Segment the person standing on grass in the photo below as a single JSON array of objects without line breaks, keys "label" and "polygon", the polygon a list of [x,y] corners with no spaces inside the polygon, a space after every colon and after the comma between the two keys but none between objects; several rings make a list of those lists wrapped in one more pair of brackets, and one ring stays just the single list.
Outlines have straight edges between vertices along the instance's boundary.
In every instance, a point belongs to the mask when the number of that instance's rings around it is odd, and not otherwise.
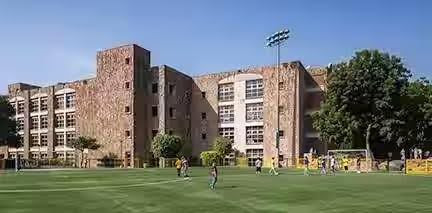
[{"label": "person standing on grass", "polygon": [[357,173],[361,173],[361,156],[358,156],[357,159],[357,163],[356,161],[357,165]]},{"label": "person standing on grass", "polygon": [[189,167],[187,159],[183,156],[182,159],[182,165],[181,169],[184,177],[186,178],[190,176],[188,176],[188,171]]},{"label": "person standing on grass", "polygon": [[275,157],[272,157],[271,163],[270,167],[271,166],[269,173],[271,176],[274,175],[278,175],[278,172],[277,172],[275,167],[277,166],[276,163],[277,163],[275,159]]},{"label": "person standing on grass", "polygon": [[178,157],[175,163],[176,168],[177,172],[177,176],[180,177],[182,166],[182,162]]},{"label": "person standing on grass", "polygon": [[345,173],[348,173],[348,160],[346,156],[344,156],[342,160],[342,164],[344,168]]},{"label": "person standing on grass", "polygon": [[331,171],[334,176],[335,174],[335,170],[336,172],[335,165],[335,159],[333,155],[330,157],[330,161]]},{"label": "person standing on grass", "polygon": [[257,176],[259,174],[261,174],[262,162],[260,158],[259,158],[255,161],[256,172]]},{"label": "person standing on grass", "polygon": [[212,163],[212,165],[210,169],[210,189],[214,190],[215,188],[215,184],[217,183],[218,173],[217,168],[215,163]]},{"label": "person standing on grass", "polygon": [[309,160],[307,156],[305,154],[304,156],[303,162],[304,164],[304,176],[309,176]]},{"label": "person standing on grass", "polygon": [[326,160],[325,156],[322,156],[321,159],[321,175],[326,175]]}]

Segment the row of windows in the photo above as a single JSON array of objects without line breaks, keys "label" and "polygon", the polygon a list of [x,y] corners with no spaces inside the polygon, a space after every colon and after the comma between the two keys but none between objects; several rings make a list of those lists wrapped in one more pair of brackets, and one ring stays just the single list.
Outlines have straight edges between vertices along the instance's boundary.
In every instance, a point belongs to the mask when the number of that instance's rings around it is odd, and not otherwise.
[{"label": "row of windows", "polygon": [[246,156],[248,159],[248,166],[254,166],[255,164],[255,162],[258,158],[262,160],[264,155],[263,154],[263,149],[247,149],[246,152]]},{"label": "row of windows", "polygon": [[74,108],[76,104],[76,100],[75,93],[66,93],[68,94],[60,95],[56,95],[55,98],[55,109]]},{"label": "row of windows", "polygon": [[[54,139],[54,145],[57,146],[63,146],[66,144],[64,143],[69,143],[76,139],[76,133],[74,132],[62,132],[58,133],[55,133]],[[39,134],[31,134],[30,137],[30,146],[34,147],[35,146],[40,146],[45,147],[43,146],[48,146],[48,137],[46,133],[43,133]],[[66,138],[66,142],[65,140]]]},{"label": "row of windows", "polygon": [[44,111],[48,110],[48,102],[47,97],[42,97],[40,98],[31,99],[30,102],[30,111],[33,112]]},{"label": "row of windows", "polygon": [[[29,155],[30,158],[33,159],[48,159],[48,154],[45,152],[31,152]],[[64,152],[54,152],[53,155],[54,158],[63,159],[65,158]],[[74,155],[75,156],[73,152],[66,152],[66,158],[69,159],[74,159]],[[10,156],[13,160],[16,156],[16,154],[15,153],[11,153]],[[21,159],[24,156],[20,154],[19,154]]]},{"label": "row of windows", "polygon": [[[251,121],[262,121],[263,119],[263,103],[249,103],[251,104],[246,104],[246,121],[250,122]],[[234,105],[227,105],[225,106],[219,106],[219,122],[222,123],[230,123],[234,122]],[[202,119],[205,119],[203,115],[202,113]]]},{"label": "row of windows", "polygon": [[[246,144],[249,145],[259,145],[263,144],[263,140],[264,136],[263,126],[249,126],[247,127],[246,128]],[[219,128],[219,135],[223,137],[227,138],[233,141],[234,141],[234,129],[233,127],[229,127],[227,128]],[[205,140],[206,138],[206,134],[202,132],[202,139]]]},{"label": "row of windows", "polygon": [[[246,81],[246,90],[245,88],[246,99],[250,99],[261,98],[263,97],[264,89],[263,79],[257,79],[255,80],[250,80]],[[233,101],[234,99],[234,83],[227,83],[225,84],[220,84],[218,87],[218,100],[222,102],[225,101]]]},{"label": "row of windows", "polygon": [[[71,108],[75,107],[76,103],[75,93],[66,93],[68,94],[56,95],[55,98],[55,109],[58,109]],[[44,111],[48,110],[48,98],[46,97],[41,97],[39,98],[34,98],[30,100],[29,109],[30,107],[30,112],[35,112]],[[10,102],[10,103],[16,111],[18,115],[24,113],[24,107],[25,109],[24,101],[20,101],[16,102]]]}]

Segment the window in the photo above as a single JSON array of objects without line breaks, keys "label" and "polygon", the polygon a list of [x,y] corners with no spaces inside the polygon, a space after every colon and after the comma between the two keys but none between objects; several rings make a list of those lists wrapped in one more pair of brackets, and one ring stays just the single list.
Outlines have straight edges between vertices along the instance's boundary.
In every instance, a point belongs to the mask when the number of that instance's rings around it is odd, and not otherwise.
[{"label": "window", "polygon": [[250,80],[246,81],[246,99],[260,98],[263,97],[263,81],[262,79],[259,79],[255,80]]},{"label": "window", "polygon": [[12,159],[15,159],[16,157],[16,153],[9,153],[9,157]]},{"label": "window", "polygon": [[17,130],[19,131],[23,131],[24,129],[24,118],[20,117],[22,118],[17,118]]},{"label": "window", "polygon": [[234,88],[233,83],[229,83],[227,84],[220,84],[218,88],[218,100],[221,101],[233,101],[234,99]]},{"label": "window", "polygon": [[67,113],[66,116],[66,123],[67,127],[75,127],[76,123],[75,117],[75,113]]},{"label": "window", "polygon": [[263,155],[263,149],[247,149],[246,152],[246,156],[248,159],[248,166],[254,166],[255,164],[255,162],[259,157],[262,161]]},{"label": "window", "polygon": [[65,119],[64,114],[56,114],[56,128],[64,128],[65,126]]},{"label": "window", "polygon": [[38,129],[39,127],[39,118],[36,116],[32,117],[31,118],[31,129]]},{"label": "window", "polygon": [[174,131],[173,130],[169,130],[168,133],[168,135],[173,135],[174,133]]},{"label": "window", "polygon": [[30,146],[39,146],[39,135],[37,134],[31,134],[30,139]]},{"label": "window", "polygon": [[130,87],[130,82],[126,82],[125,85],[125,89],[129,89]]},{"label": "window", "polygon": [[65,140],[64,133],[56,133],[55,136],[55,142],[56,146],[64,146],[65,143],[64,138]]},{"label": "window", "polygon": [[202,133],[201,135],[201,139],[204,140],[206,140],[207,136],[206,133]]},{"label": "window", "polygon": [[279,138],[283,138],[284,136],[284,131],[283,130],[279,130],[278,132]]},{"label": "window", "polygon": [[64,159],[64,153],[62,152],[56,152],[55,154],[55,158],[62,159]]},{"label": "window", "polygon": [[66,94],[66,108],[71,108],[75,107],[75,93],[68,93],[70,94]]},{"label": "window", "polygon": [[66,135],[66,139],[67,145],[71,143],[72,141],[76,139],[76,133],[74,132],[67,132]]},{"label": "window", "polygon": [[152,116],[154,117],[158,116],[158,107],[156,106],[152,106]]},{"label": "window", "polygon": [[10,105],[14,110],[16,114],[17,107],[16,106],[16,102],[9,102]]},{"label": "window", "polygon": [[47,129],[48,127],[48,116],[46,115],[42,115],[40,118],[40,128],[43,129]]},{"label": "window", "polygon": [[252,103],[250,104],[246,104],[246,121],[262,121],[263,119],[263,103]]},{"label": "window", "polygon": [[39,110],[39,101],[36,97],[36,99],[31,99],[30,102],[30,111],[33,112],[38,112]]},{"label": "window", "polygon": [[156,137],[158,133],[158,130],[152,130],[152,138]]},{"label": "window", "polygon": [[31,153],[31,159],[38,159],[39,158],[39,154],[37,153]]},{"label": "window", "polygon": [[230,128],[219,128],[219,135],[226,138],[231,139],[229,140],[234,141],[234,128],[232,127],[228,127]]},{"label": "window", "polygon": [[278,109],[279,113],[282,114],[283,114],[284,107],[283,106],[279,106]]},{"label": "window", "polygon": [[41,146],[48,146],[48,138],[46,133],[42,133],[41,135],[40,133],[40,142]]},{"label": "window", "polygon": [[126,129],[125,134],[126,137],[130,137],[131,135],[130,131],[128,129],[127,131]]},{"label": "window", "polygon": [[41,159],[47,159],[48,157],[47,153],[41,153],[40,156]]},{"label": "window", "polygon": [[171,108],[170,106],[169,111],[169,115],[171,119],[175,119],[176,117],[176,109],[175,108]]},{"label": "window", "polygon": [[155,93],[153,94],[158,93],[158,83],[153,83],[152,86],[152,93]]},{"label": "window", "polygon": [[130,62],[130,58],[128,57],[126,58],[125,59],[125,64],[129,64]]},{"label": "window", "polygon": [[234,122],[234,105],[228,105],[226,106],[219,106],[219,119],[220,123],[229,123]]},{"label": "window", "polygon": [[18,114],[24,113],[24,107],[25,109],[24,105],[24,101],[18,101],[18,105],[17,109],[18,107],[17,113],[18,111]]},{"label": "window", "polygon": [[42,97],[40,100],[40,110],[42,111],[46,111],[48,108],[48,104],[47,97]]},{"label": "window", "polygon": [[202,98],[206,98],[206,92],[201,92],[201,94]]},{"label": "window", "polygon": [[125,107],[125,112],[128,113],[130,112],[130,107],[128,106]]},{"label": "window", "polygon": [[64,107],[64,95],[58,95],[56,96],[55,97],[55,103],[56,109],[63,109]]},{"label": "window", "polygon": [[169,84],[169,94],[172,95],[175,93],[175,85],[173,84]]},{"label": "window", "polygon": [[279,90],[283,90],[284,88],[284,82],[279,82],[278,86]]},{"label": "window", "polygon": [[207,119],[206,112],[202,112],[201,115],[202,120],[206,120]]},{"label": "window", "polygon": [[249,126],[247,127],[246,128],[246,144],[249,145],[259,145],[263,144],[263,126]]},{"label": "window", "polygon": [[19,142],[18,146],[21,147],[24,145],[24,135],[20,134],[18,139],[19,141]]},{"label": "window", "polygon": [[75,159],[74,158],[74,153],[72,152],[67,152],[66,155],[66,159],[71,160]]}]

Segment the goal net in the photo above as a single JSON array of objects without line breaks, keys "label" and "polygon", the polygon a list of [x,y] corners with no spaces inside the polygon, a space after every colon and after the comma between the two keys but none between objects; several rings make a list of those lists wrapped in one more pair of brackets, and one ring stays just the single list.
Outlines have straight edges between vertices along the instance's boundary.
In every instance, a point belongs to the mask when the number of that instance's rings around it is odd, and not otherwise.
[{"label": "goal net", "polygon": [[342,163],[344,158],[347,158],[348,162],[348,170],[351,171],[363,172],[367,172],[371,171],[372,167],[372,161],[370,155],[370,153],[365,149],[345,149],[341,150],[328,150],[328,154],[327,158],[330,159],[331,156],[334,156],[336,160],[336,168],[340,170],[343,170],[343,163]]}]

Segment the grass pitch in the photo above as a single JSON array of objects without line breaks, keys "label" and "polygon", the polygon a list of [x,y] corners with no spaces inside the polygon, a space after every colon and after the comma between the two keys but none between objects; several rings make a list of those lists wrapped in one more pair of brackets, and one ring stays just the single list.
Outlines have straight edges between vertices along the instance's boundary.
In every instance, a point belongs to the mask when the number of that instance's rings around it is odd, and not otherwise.
[{"label": "grass pitch", "polygon": [[0,174],[0,213],[65,213],[74,212],[108,213],[115,212],[119,213],[136,212],[196,213],[209,212],[291,212],[295,213],[312,212],[357,212],[387,212],[391,213],[404,212],[432,212],[432,177],[410,176],[395,174],[345,174],[341,173],[334,176],[302,176],[302,171],[288,170],[281,170],[279,176],[269,176],[265,172],[260,176],[256,176],[253,169],[219,168],[220,176],[214,192],[209,189],[208,169],[202,168],[192,168],[191,180],[177,178],[174,169],[87,170],[69,171],[27,171],[18,173],[10,172]]}]

